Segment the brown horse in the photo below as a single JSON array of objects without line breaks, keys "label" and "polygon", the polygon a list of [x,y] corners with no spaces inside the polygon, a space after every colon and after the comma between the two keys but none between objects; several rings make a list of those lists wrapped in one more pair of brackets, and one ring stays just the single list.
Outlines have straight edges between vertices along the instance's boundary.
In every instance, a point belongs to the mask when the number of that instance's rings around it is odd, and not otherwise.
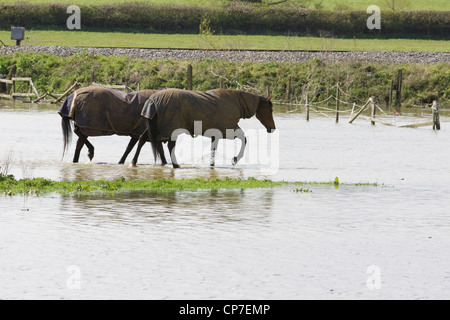
[{"label": "brown horse", "polygon": [[273,117],[273,107],[270,98],[266,98],[239,90],[221,89],[210,90],[205,92],[198,92],[175,89],[164,89],[153,94],[146,103],[142,111],[142,116],[147,119],[147,126],[153,148],[165,164],[164,153],[161,142],[167,142],[174,169],[179,167],[175,155],[175,147],[178,134],[187,133],[194,137],[199,135],[210,137],[212,141],[211,148],[211,166],[214,166],[214,157],[219,139],[233,139],[237,138],[241,140],[241,148],[239,154],[232,159],[232,165],[236,164],[243,156],[247,140],[244,133],[238,125],[240,118],[250,118],[256,115],[257,119],[262,123],[269,134],[275,130],[275,125]]},{"label": "brown horse", "polygon": [[[77,90],[68,97],[58,112],[62,118],[62,125],[64,140],[64,148],[63,157],[67,150],[71,135],[70,119],[74,121],[74,132],[78,137],[73,162],[78,163],[81,150],[85,144],[88,149],[88,156],[91,161],[94,156],[94,146],[86,139],[90,136],[104,136],[113,135],[130,136],[131,139],[119,163],[124,164],[127,157],[138,141],[139,143],[136,153],[131,165],[135,166],[141,149],[148,139],[139,139],[147,129],[145,122],[141,116],[141,112],[145,103],[152,94],[156,92],[155,90],[143,90],[136,92],[128,93],[96,86],[82,88]],[[144,137],[149,137],[146,132]]]}]

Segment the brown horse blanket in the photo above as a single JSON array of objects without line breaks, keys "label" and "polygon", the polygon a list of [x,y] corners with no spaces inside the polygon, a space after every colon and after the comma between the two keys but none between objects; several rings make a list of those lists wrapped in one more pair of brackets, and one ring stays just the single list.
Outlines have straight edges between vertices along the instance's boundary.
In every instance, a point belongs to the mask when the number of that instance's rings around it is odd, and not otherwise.
[{"label": "brown horse blanket", "polygon": [[226,135],[226,130],[239,128],[237,125],[241,118],[249,118],[255,115],[257,109],[260,102],[261,97],[253,94],[237,90],[223,89],[216,89],[203,92],[193,91],[189,91],[178,89],[166,89],[157,92],[151,96],[144,106],[142,112],[142,116],[148,119],[153,119],[156,113],[158,117],[160,137],[162,141],[169,141],[173,132],[178,129],[187,129],[192,136],[200,133],[194,131],[194,121],[202,121],[202,134],[209,129],[218,129],[224,138]]},{"label": "brown horse blanket", "polygon": [[116,90],[95,86],[82,88],[77,90],[68,97],[58,112],[62,116],[67,116],[72,120],[81,128],[89,131],[89,135],[93,136],[97,132],[102,134],[133,135],[138,136],[146,130],[146,126],[144,121],[142,121],[141,112],[145,103],[152,94],[156,92],[155,90],[143,90],[136,92],[128,93]]}]

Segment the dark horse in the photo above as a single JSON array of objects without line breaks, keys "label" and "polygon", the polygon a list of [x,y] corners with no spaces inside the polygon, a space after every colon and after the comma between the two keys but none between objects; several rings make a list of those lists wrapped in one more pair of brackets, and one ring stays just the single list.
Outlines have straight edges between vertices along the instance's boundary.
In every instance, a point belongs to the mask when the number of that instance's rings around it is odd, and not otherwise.
[{"label": "dark horse", "polygon": [[[58,112],[62,118],[62,125],[64,140],[64,150],[63,157],[66,152],[68,147],[71,135],[71,129],[70,120],[74,120],[74,132],[78,137],[77,143],[73,160],[74,164],[78,162],[82,147],[86,145],[89,151],[88,156],[91,161],[94,156],[94,146],[86,139],[90,136],[96,136],[119,135],[131,137],[130,143],[118,164],[124,164],[127,157],[138,141],[139,143],[137,151],[131,165],[135,167],[141,148],[148,139],[139,139],[142,134],[147,130],[145,122],[141,116],[141,112],[145,103],[156,90],[143,90],[136,92],[128,93],[96,86],[82,88],[77,90],[68,97]],[[149,137],[146,132],[144,136]]]},{"label": "dark horse", "polygon": [[238,138],[242,142],[239,154],[232,159],[232,165],[236,164],[243,156],[247,140],[244,133],[238,125],[240,118],[250,118],[256,115],[257,119],[262,123],[269,134],[275,130],[275,125],[273,117],[273,107],[270,98],[266,98],[239,90],[221,89],[210,90],[205,92],[199,92],[176,89],[164,89],[153,94],[146,103],[142,111],[142,116],[146,118],[148,131],[150,136],[149,140],[152,144],[155,154],[161,157],[163,164],[166,163],[161,142],[167,142],[174,169],[179,167],[175,155],[175,147],[177,136],[183,133],[187,133],[194,137],[199,135],[210,137],[212,141],[211,148],[211,166],[214,166],[214,158],[218,140],[223,138],[230,139]]}]

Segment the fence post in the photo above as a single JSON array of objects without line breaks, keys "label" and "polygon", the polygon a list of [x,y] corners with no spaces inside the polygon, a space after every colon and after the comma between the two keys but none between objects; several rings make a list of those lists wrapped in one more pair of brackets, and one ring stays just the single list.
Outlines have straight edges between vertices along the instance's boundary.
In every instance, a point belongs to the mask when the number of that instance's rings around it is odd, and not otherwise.
[{"label": "fence post", "polygon": [[389,103],[388,101],[389,106],[388,104],[389,109],[389,111],[392,105],[393,95],[393,90],[394,86],[393,81],[392,79],[390,83],[389,98]]},{"label": "fence post", "polygon": [[286,87],[286,100],[289,102],[291,102],[291,76],[288,76],[288,79]]},{"label": "fence post", "polygon": [[306,120],[309,121],[310,117],[310,113],[309,100],[307,95],[306,98]]},{"label": "fence post", "polygon": [[[9,76],[9,80],[12,80],[16,75],[17,68],[17,64],[15,62],[12,66]],[[14,86],[10,84],[6,84],[6,93],[9,94],[11,93],[11,88]]]},{"label": "fence post", "polygon": [[339,83],[337,83],[336,88],[336,123],[340,122],[339,121],[339,116],[340,100],[340,90]]},{"label": "fence post", "polygon": [[353,123],[354,120],[363,112],[367,109],[371,101],[371,99],[369,99],[361,109],[354,115],[353,116],[349,121],[350,124]]},{"label": "fence post", "polygon": [[187,89],[189,90],[193,90],[193,70],[192,65],[189,64],[187,70]]},{"label": "fence post", "polygon": [[371,115],[372,118],[371,125],[375,125],[375,121],[374,121],[376,113],[376,104],[374,98],[375,97],[370,97],[371,105],[372,110]]},{"label": "fence post", "polygon": [[93,70],[91,70],[90,83],[91,84],[95,82],[95,71]]},{"label": "fence post", "polygon": [[329,98],[330,96],[329,95],[330,81],[328,78],[327,92],[326,90],[327,102],[326,100],[327,104],[327,109],[329,106]]},{"label": "fence post", "polygon": [[397,105],[401,106],[401,100],[402,82],[402,69],[399,69],[398,72],[397,80],[396,93],[396,101]]},{"label": "fence post", "polygon": [[268,98],[272,97],[271,96],[271,88],[270,84],[267,84],[266,89],[266,93]]},{"label": "fence post", "polygon": [[439,104],[438,100],[434,100],[433,103],[432,107],[433,113],[433,130],[440,130],[440,123],[439,108]]}]

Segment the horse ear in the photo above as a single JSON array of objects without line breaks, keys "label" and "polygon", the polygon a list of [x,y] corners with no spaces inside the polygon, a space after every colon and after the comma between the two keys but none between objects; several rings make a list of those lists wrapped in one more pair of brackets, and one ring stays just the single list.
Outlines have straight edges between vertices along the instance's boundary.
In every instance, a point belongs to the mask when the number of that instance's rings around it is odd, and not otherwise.
[{"label": "horse ear", "polygon": [[269,101],[270,101],[272,97],[270,94],[268,97],[265,98]]}]

